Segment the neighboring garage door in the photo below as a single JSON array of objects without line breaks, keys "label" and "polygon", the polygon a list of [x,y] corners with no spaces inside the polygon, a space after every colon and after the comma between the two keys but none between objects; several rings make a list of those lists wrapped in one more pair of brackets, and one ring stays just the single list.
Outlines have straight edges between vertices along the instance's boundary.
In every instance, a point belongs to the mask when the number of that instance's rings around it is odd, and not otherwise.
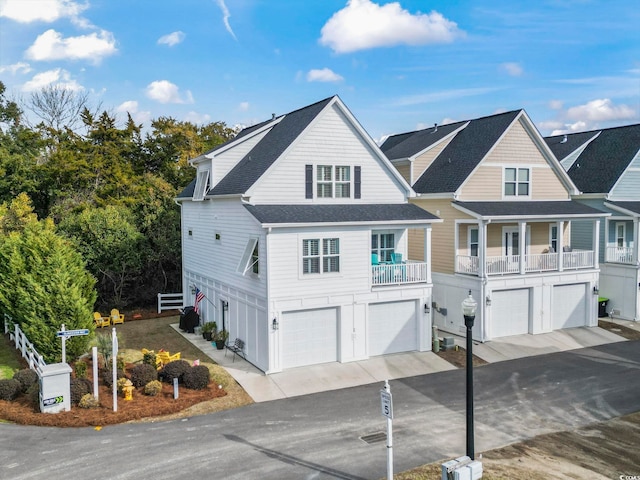
[{"label": "neighboring garage door", "polygon": [[372,356],[417,350],[417,334],[416,305],[415,301],[405,301],[376,304],[371,304],[369,308],[369,319],[368,323],[369,331],[369,356]]},{"label": "neighboring garage door", "polygon": [[587,302],[586,293],[587,291],[586,284],[574,284],[570,285],[562,285],[554,286],[553,291],[553,330],[583,326],[586,324],[586,306]]},{"label": "neighboring garage door", "polygon": [[333,308],[290,312],[283,313],[282,320],[280,325],[282,344],[282,360],[283,368],[288,368],[337,361],[337,310]]},{"label": "neighboring garage door", "polygon": [[514,289],[516,290],[492,291],[491,314],[491,338],[496,338],[529,333],[530,299],[530,289]]}]

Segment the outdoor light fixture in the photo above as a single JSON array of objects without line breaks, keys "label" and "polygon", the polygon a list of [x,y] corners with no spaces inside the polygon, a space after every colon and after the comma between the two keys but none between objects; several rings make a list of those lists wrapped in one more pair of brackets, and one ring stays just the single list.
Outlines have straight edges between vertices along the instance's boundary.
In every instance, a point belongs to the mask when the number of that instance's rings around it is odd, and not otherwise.
[{"label": "outdoor light fixture", "polygon": [[492,297],[488,296],[486,298],[486,306],[491,306],[491,298]]},{"label": "outdoor light fixture", "polygon": [[430,313],[430,308],[427,302],[426,304],[425,302],[424,307],[424,311],[426,314]]},{"label": "outdoor light fixture", "polygon": [[467,338],[466,339],[466,397],[466,455],[473,460],[475,460],[474,448],[473,403],[473,365],[472,342],[472,330],[474,323],[477,307],[477,303],[473,298],[471,294],[471,290],[469,290],[468,297],[464,299],[461,306],[465,322]]},{"label": "outdoor light fixture", "polygon": [[193,285],[191,285],[191,294],[194,295],[195,295],[196,291],[196,287]]},{"label": "outdoor light fixture", "polygon": [[223,301],[223,310],[226,311],[228,310],[228,301]]},{"label": "outdoor light fixture", "polygon": [[593,293],[594,295],[598,295],[599,293],[599,289],[597,285],[596,284],[593,288]]},{"label": "outdoor light fixture", "polygon": [[279,327],[279,322],[278,324],[277,318],[273,318],[272,325],[272,330],[277,331]]}]

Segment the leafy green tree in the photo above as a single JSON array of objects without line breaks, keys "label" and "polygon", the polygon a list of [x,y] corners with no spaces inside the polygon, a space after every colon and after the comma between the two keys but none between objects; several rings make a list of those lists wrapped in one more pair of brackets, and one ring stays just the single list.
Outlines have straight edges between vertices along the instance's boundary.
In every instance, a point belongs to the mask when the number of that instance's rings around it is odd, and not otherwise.
[{"label": "leafy green tree", "polygon": [[110,305],[120,308],[135,300],[135,285],[139,280],[145,261],[145,254],[148,250],[144,237],[137,228],[133,217],[126,207],[107,206],[102,208],[89,208],[77,213],[66,216],[58,226],[59,231],[71,240],[77,247],[86,261],[89,270],[97,277],[101,304],[106,306]]},{"label": "leafy green tree", "polygon": [[[0,309],[16,321],[47,363],[61,361],[61,343],[55,337],[62,324],[68,329],[93,329],[92,311],[96,299],[95,279],[87,270],[81,256],[71,243],[56,233],[53,223],[50,219],[38,221],[31,212],[25,212],[23,195],[7,206],[0,207],[0,222],[7,231],[0,239]],[[74,359],[86,351],[90,340],[90,336],[80,336],[67,343],[67,359]],[[19,222],[7,221],[8,217],[23,219]],[[15,230],[9,231],[11,225],[15,226]]]}]

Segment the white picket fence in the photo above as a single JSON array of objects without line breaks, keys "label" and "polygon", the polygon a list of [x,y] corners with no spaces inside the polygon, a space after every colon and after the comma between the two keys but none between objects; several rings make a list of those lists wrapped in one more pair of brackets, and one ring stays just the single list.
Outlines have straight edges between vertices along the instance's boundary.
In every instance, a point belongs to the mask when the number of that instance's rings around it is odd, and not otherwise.
[{"label": "white picket fence", "polygon": [[[17,350],[20,350],[22,356],[28,363],[30,369],[36,370],[46,365],[42,355],[40,355],[21,329],[18,324],[14,325],[10,316],[5,314],[4,326],[5,334],[9,333],[11,342],[13,341]],[[10,331],[12,326],[14,327],[14,331]]]},{"label": "white picket fence", "polygon": [[183,307],[183,293],[158,293],[157,298],[157,308],[158,314],[165,310],[170,310],[179,309]]}]

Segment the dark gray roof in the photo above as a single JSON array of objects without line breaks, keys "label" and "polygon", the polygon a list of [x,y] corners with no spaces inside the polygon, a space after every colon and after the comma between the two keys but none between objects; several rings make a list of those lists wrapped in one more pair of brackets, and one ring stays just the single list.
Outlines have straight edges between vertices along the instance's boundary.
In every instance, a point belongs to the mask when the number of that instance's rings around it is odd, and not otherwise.
[{"label": "dark gray roof", "polygon": [[459,132],[455,136],[422,175],[413,185],[413,189],[418,193],[440,193],[455,192],[494,145],[522,110],[518,110],[477,119],[471,120],[467,126]]},{"label": "dark gray roof", "polygon": [[243,194],[252,186],[304,130],[310,123],[325,107],[334,97],[331,97],[283,116],[282,120],[273,127],[224,178],[220,180],[208,194],[215,195]]},{"label": "dark gray roof", "polygon": [[452,203],[483,217],[514,217],[514,220],[523,217],[545,217],[596,216],[606,216],[606,213],[594,208],[575,201],[505,201],[483,202],[459,202],[457,201]]},{"label": "dark gray roof", "polygon": [[437,217],[414,204],[364,204],[360,205],[348,204],[324,205],[251,205],[245,204],[245,208],[262,224],[326,223],[348,223],[406,221],[410,222],[421,221],[428,223],[432,220],[437,220]]},{"label": "dark gray roof", "polygon": [[[634,158],[640,150],[640,124],[604,129],[600,133],[584,150],[569,169],[568,174],[580,191],[584,193],[609,193]],[[570,134],[568,140],[574,135],[581,134]]]},{"label": "dark gray roof", "polygon": [[[583,132],[579,133],[546,137],[544,139],[547,144],[554,154],[557,159],[561,161],[562,160],[582,146],[592,138],[597,135],[599,131],[591,131],[587,132]],[[564,140],[566,136],[566,142]]]},{"label": "dark gray roof", "polygon": [[606,203],[616,206],[640,215],[640,201],[607,201]]},{"label": "dark gray roof", "polygon": [[450,124],[391,136],[381,145],[381,149],[388,159],[392,160],[410,157],[439,141],[464,124],[466,122],[459,122]]},{"label": "dark gray roof", "polygon": [[195,189],[196,179],[193,179],[183,190],[182,192],[178,194],[177,198],[191,198],[193,195]]}]

